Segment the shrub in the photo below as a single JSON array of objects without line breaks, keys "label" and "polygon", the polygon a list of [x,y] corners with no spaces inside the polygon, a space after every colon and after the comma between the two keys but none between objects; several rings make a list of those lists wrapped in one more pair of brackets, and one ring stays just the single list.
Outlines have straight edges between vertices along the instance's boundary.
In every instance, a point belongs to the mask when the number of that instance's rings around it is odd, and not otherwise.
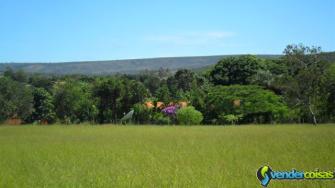
[{"label": "shrub", "polygon": [[230,123],[231,125],[235,125],[237,122],[243,118],[243,115],[241,114],[237,115],[231,114],[225,115],[223,112],[220,116],[219,114],[219,118],[222,123]]},{"label": "shrub", "polygon": [[169,125],[171,122],[170,118],[166,116],[165,116],[161,113],[155,113],[153,116],[153,123],[159,125]]},{"label": "shrub", "polygon": [[162,112],[166,115],[172,117],[174,117],[175,116],[178,109],[179,108],[175,105],[171,105],[173,106],[169,106],[163,109]]},{"label": "shrub", "polygon": [[203,117],[202,113],[196,110],[193,106],[188,106],[190,107],[181,108],[181,109],[177,111],[176,116],[177,114],[177,120],[179,124],[188,125],[195,125],[200,124],[203,119]]},{"label": "shrub", "polygon": [[133,106],[134,113],[133,116],[135,122],[141,124],[150,123],[151,117],[153,112],[152,109],[151,109],[144,105],[139,103],[138,103]]}]

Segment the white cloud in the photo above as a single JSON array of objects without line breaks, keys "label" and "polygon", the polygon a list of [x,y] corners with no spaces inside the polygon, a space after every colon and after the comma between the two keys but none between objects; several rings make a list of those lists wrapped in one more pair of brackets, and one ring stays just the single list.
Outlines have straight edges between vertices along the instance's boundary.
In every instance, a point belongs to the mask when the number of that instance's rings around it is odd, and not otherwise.
[{"label": "white cloud", "polygon": [[232,32],[214,31],[210,31],[208,32],[192,32],[175,34],[165,35],[156,35],[145,37],[145,40],[150,42],[154,42],[166,44],[181,45],[203,45],[215,43],[220,42],[228,38],[234,37],[236,34]]}]

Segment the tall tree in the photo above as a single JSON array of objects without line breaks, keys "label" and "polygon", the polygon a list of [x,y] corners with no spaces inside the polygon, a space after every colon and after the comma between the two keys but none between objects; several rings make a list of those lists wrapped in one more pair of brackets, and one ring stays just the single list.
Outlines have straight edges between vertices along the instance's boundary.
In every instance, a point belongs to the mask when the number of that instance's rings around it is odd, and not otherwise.
[{"label": "tall tree", "polygon": [[23,70],[19,70],[15,71],[11,68],[9,67],[7,67],[3,74],[4,74],[5,77],[8,77],[15,81],[22,82],[27,82],[28,80],[28,76]]},{"label": "tall tree", "polygon": [[47,122],[48,123],[52,123],[55,121],[56,117],[56,115],[54,109],[53,99],[50,93],[46,90],[42,88],[35,88],[33,92],[33,102],[34,110],[31,117],[31,121],[37,121],[41,123]]},{"label": "tall tree", "polygon": [[213,123],[219,120],[223,117],[227,115],[241,116],[243,122],[250,123],[269,123],[275,121],[281,121],[285,116],[288,110],[286,105],[280,96],[276,95],[272,91],[265,90],[258,86],[248,85],[232,85],[230,86],[217,86],[210,88],[208,94],[206,98],[206,107],[205,118],[208,123]]},{"label": "tall tree", "polygon": [[320,97],[322,78],[328,64],[322,61],[320,57],[321,49],[320,47],[309,47],[302,45],[288,45],[284,51],[285,55],[283,59],[289,69],[287,75],[282,78],[282,83],[288,103],[290,104],[292,108],[296,108],[299,112],[299,114],[302,118],[301,122],[302,121],[306,120],[317,124],[317,116],[321,110],[318,107],[318,102],[321,100]]},{"label": "tall tree", "polygon": [[239,84],[243,85],[250,84],[251,82],[253,77],[254,77],[261,67],[260,63],[261,59],[260,59],[255,56],[249,55],[245,55],[241,56],[233,57],[228,57],[223,59],[216,64],[209,74],[209,78],[212,83],[216,85],[228,85]]},{"label": "tall tree", "polygon": [[62,122],[69,123],[78,123],[86,121],[94,121],[97,113],[95,102],[92,98],[91,89],[87,83],[78,81],[68,80],[68,79],[64,81],[60,81],[54,85],[53,94],[54,92],[54,99],[55,109],[57,116]]},{"label": "tall tree", "polygon": [[183,93],[190,91],[194,85],[198,85],[200,86],[203,82],[202,78],[201,78],[195,74],[195,73],[190,70],[184,69],[177,71],[174,76],[169,77],[166,82],[167,82],[167,85],[171,94],[174,98],[180,98],[180,94]]},{"label": "tall tree", "polygon": [[56,79],[57,78],[49,77],[44,75],[38,74],[34,74],[29,77],[29,84],[30,84],[35,87],[40,88],[42,88],[48,91],[49,92],[51,92],[52,88],[53,85]]},{"label": "tall tree", "polygon": [[335,65],[333,62],[327,69],[322,79],[322,83],[320,88],[321,92],[320,93],[320,99],[319,104],[318,106],[321,112],[322,118],[324,122],[334,121],[335,119]]},{"label": "tall tree", "polygon": [[121,104],[122,104],[120,109],[123,114],[127,113],[132,107],[134,104],[143,102],[145,98],[150,97],[149,92],[142,83],[135,80],[122,79],[124,80],[122,80],[124,83],[124,89],[125,91],[123,96],[122,97]]},{"label": "tall tree", "polygon": [[97,105],[99,111],[98,118],[99,123],[109,123],[114,121],[123,116],[123,112],[120,111],[122,98],[124,96],[125,92],[125,88],[121,79],[120,78],[116,78],[112,77],[114,78],[106,78],[97,80],[97,81],[94,86],[93,90],[94,96],[97,100],[98,104],[98,107]]},{"label": "tall tree", "polygon": [[168,85],[163,84],[165,85],[163,85],[157,90],[155,95],[158,101],[160,101],[166,104],[167,104],[172,101],[171,100],[169,89],[167,86]]},{"label": "tall tree", "polygon": [[32,91],[30,86],[24,83],[20,83],[11,79],[7,77],[3,77],[1,78],[0,79],[0,119],[1,121],[5,120],[9,118],[16,118],[25,119],[30,116],[33,110],[33,100]]}]

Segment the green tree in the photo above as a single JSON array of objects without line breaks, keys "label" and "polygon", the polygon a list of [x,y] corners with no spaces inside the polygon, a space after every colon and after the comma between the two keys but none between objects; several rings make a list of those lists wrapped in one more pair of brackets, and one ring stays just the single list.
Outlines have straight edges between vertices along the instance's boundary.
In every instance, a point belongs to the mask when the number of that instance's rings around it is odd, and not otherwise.
[{"label": "green tree", "polygon": [[320,97],[319,104],[318,108],[321,110],[320,114],[323,118],[323,122],[334,121],[335,119],[335,64],[331,64],[327,69],[322,79],[322,83],[320,87]]},{"label": "green tree", "polygon": [[137,80],[143,83],[144,85],[152,94],[156,92],[156,90],[160,87],[161,83],[161,82],[160,78],[154,75],[146,74],[139,74],[141,75],[137,76]]},{"label": "green tree", "polygon": [[121,79],[113,77],[114,78],[108,78],[98,79],[94,86],[93,93],[94,91],[94,96],[97,100],[98,104],[98,107],[97,105],[99,111],[98,118],[99,123],[109,123],[117,120],[117,119],[122,117],[124,112],[120,111],[121,106],[122,108],[122,102],[121,104],[124,94],[125,96],[125,87]]},{"label": "green tree", "polygon": [[37,88],[42,88],[48,91],[49,92],[53,91],[52,90],[53,85],[56,79],[57,78],[48,77],[44,75],[36,74],[32,74],[29,78],[29,84]]},{"label": "green tree", "polygon": [[163,103],[168,104],[170,101],[171,103],[171,97],[170,97],[171,95],[168,87],[166,87],[168,86],[164,84],[164,85],[157,89],[156,93],[155,95],[158,100],[158,101],[165,102]]},{"label": "green tree", "polygon": [[20,83],[11,79],[7,77],[1,77],[0,80],[0,120],[1,121],[5,120],[9,118],[16,118],[25,119],[30,116],[33,110],[33,100],[32,91],[30,86],[24,83]]},{"label": "green tree", "polygon": [[201,112],[196,110],[193,106],[189,106],[187,107],[186,107],[179,109],[176,113],[178,123],[184,125],[197,125],[201,123],[203,119],[203,116]]},{"label": "green tree", "polygon": [[281,78],[287,74],[288,68],[284,62],[282,60],[278,59],[264,59],[260,64],[262,68],[257,71],[257,72],[252,78],[251,84],[255,85],[259,85],[273,91],[277,94],[281,94],[283,93],[282,89],[278,83]]},{"label": "green tree", "polygon": [[191,71],[186,69],[181,69],[183,70],[179,70],[175,73],[174,78],[176,81],[178,91],[179,90],[185,91],[189,91],[192,87],[192,83],[195,82],[196,82],[196,78],[195,73]]},{"label": "green tree", "polygon": [[148,90],[142,83],[135,80],[129,80],[128,78],[116,76],[112,76],[114,77],[100,78],[95,81],[93,90],[94,96],[97,101],[97,106],[99,111],[98,118],[98,123],[105,123],[116,122],[126,114],[130,111],[134,104],[142,102],[150,95]]},{"label": "green tree", "polygon": [[205,99],[207,95],[208,91],[211,86],[208,81],[202,77],[201,76],[200,81],[194,82],[192,84],[192,89],[185,94],[186,97],[187,95],[187,101],[198,110],[204,113],[206,112],[205,105]]},{"label": "green tree", "polygon": [[90,86],[86,83],[77,81],[70,80],[61,81],[57,82],[54,86],[54,99],[55,109],[57,116],[62,122],[67,123],[78,123],[88,121],[94,121],[97,113],[97,109],[95,103],[95,102],[92,98],[92,94]]},{"label": "green tree", "polygon": [[193,83],[196,83],[197,85],[197,75],[193,72],[191,70],[183,69],[177,71],[174,76],[169,77],[167,80],[167,85],[170,91],[171,95],[173,95],[173,97],[176,97],[179,91],[183,93],[191,90],[192,88]]},{"label": "green tree", "polygon": [[242,56],[238,56],[228,57],[223,59],[216,64],[214,68],[210,71],[209,76],[210,81],[214,84],[217,85],[228,85],[239,84],[243,85],[250,84],[253,78],[256,74],[261,68],[260,62],[263,61],[255,56],[249,55],[244,55]]},{"label": "green tree", "polygon": [[288,104],[293,108],[299,111],[299,114],[301,118],[300,122],[312,122],[317,125],[317,117],[323,109],[318,108],[320,100],[321,92],[322,79],[328,64],[324,62],[320,59],[321,48],[317,47],[308,47],[301,45],[288,45],[284,51],[285,55],[283,59],[289,69],[287,74],[282,78],[281,82]]},{"label": "green tree", "polygon": [[121,96],[121,105],[120,109],[119,109],[121,113],[126,114],[132,108],[134,104],[143,102],[145,98],[146,99],[150,95],[149,92],[142,83],[135,80],[133,80],[123,79],[123,83],[124,89],[125,91],[123,96]]},{"label": "green tree", "polygon": [[138,103],[133,106],[134,112],[133,118],[135,122],[135,123],[146,124],[151,123],[152,116],[154,112],[153,111],[152,109],[146,107],[144,104]]},{"label": "green tree", "polygon": [[35,88],[33,92],[33,102],[34,110],[31,117],[31,121],[45,122],[52,123],[55,121],[56,117],[56,115],[54,109],[53,99],[49,92],[42,88]]},{"label": "green tree", "polygon": [[248,85],[249,86],[235,85],[229,86],[217,86],[210,88],[209,92],[206,98],[206,108],[205,119],[207,123],[219,123],[220,117],[223,114],[238,114],[243,116],[240,122],[249,123],[265,123],[277,121],[282,121],[286,117],[288,110],[287,106],[283,102],[281,97],[276,95],[272,92],[268,90],[265,90],[258,86]]},{"label": "green tree", "polygon": [[9,78],[15,81],[20,82],[27,82],[28,80],[28,76],[23,70],[19,70],[15,71],[11,68],[9,67],[7,67],[3,74],[4,74],[4,76]]}]

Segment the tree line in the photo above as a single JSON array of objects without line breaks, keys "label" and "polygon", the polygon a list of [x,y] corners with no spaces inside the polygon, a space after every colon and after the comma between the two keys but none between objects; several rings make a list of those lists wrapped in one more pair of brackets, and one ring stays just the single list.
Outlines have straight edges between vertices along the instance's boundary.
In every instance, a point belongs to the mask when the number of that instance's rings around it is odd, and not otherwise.
[{"label": "tree line", "polygon": [[130,122],[138,124],[234,124],[259,123],[316,123],[335,122],[335,64],[326,60],[322,55],[321,48],[301,45],[289,45],[285,48],[283,57],[272,59],[265,59],[251,55],[233,56],[222,59],[214,66],[202,72],[196,72],[185,69],[174,72],[164,69],[157,71],[149,71],[134,75],[117,75],[91,76],[79,75],[51,76],[40,74],[29,74],[19,70],[15,71],[9,68],[3,72],[0,78],[0,123],[10,119],[19,119],[24,123],[50,124],[58,122],[65,124],[75,124],[87,122],[100,124],[109,123],[119,123],[128,112],[132,112]]}]

